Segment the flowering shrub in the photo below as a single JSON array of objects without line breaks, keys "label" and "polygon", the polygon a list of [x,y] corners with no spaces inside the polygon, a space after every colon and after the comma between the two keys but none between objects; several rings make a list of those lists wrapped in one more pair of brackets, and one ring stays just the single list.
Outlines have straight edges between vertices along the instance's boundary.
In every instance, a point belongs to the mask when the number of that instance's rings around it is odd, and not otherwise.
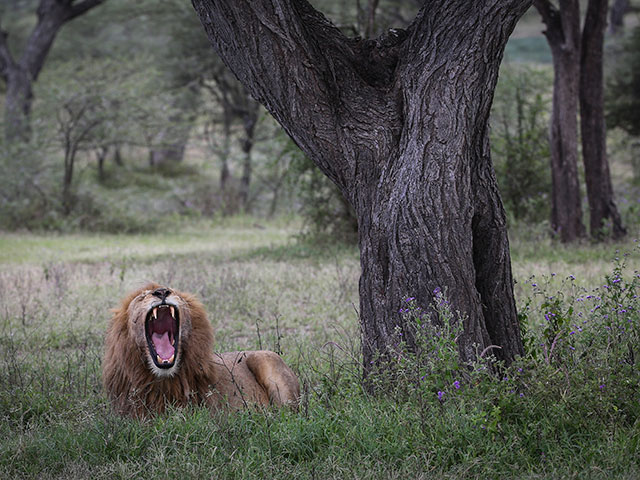
[{"label": "flowering shrub", "polygon": [[[414,326],[415,344],[409,346],[398,331],[396,345],[372,380],[379,391],[399,401],[422,405],[422,411],[433,415],[433,408],[453,409],[466,426],[496,436],[509,425],[515,429],[524,422],[554,435],[557,428],[578,432],[591,431],[594,420],[635,422],[640,416],[640,404],[637,400],[640,386],[640,272],[627,272],[626,255],[616,259],[613,270],[598,287],[590,290],[579,286],[576,278],[569,274],[555,292],[550,286],[558,280],[556,275],[530,280],[531,294],[520,309],[526,355],[507,368],[490,355],[465,365],[460,362],[456,340],[463,326],[458,315],[453,313],[443,291],[436,289],[433,293],[431,312],[422,311],[414,297],[408,297],[398,310],[407,324]],[[433,418],[424,418],[425,425],[432,423]]]}]

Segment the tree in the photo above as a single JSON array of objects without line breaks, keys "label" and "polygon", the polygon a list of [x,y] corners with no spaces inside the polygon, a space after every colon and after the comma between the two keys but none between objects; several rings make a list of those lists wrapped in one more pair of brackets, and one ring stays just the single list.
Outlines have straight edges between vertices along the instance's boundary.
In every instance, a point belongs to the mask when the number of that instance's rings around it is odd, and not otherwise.
[{"label": "tree", "polygon": [[550,132],[552,187],[552,208],[551,223],[553,231],[557,232],[562,242],[571,242],[583,237],[586,233],[582,220],[581,195],[578,174],[578,129],[577,125],[580,47],[580,31],[579,0],[561,0],[559,10],[549,0],[534,0],[534,4],[539,11],[547,28],[544,33],[552,51],[554,74],[551,127]]},{"label": "tree", "polygon": [[606,132],[604,110],[603,49],[606,24],[608,0],[589,0],[583,30],[580,63],[580,77],[579,92],[582,152],[590,216],[590,233],[593,238],[600,239],[605,237],[606,220],[610,222],[610,235],[617,240],[627,233],[615,204],[606,148]]},{"label": "tree", "polygon": [[[260,104],[251,98],[246,90],[220,61],[219,63],[206,74],[207,79],[203,78],[202,84],[215,100],[221,110],[220,115],[211,115],[206,127],[208,143],[212,151],[216,153],[220,161],[220,186],[224,199],[226,213],[236,213],[239,207],[247,211],[249,204],[249,193],[252,177],[252,152],[256,138],[255,134],[260,112],[259,108]],[[242,173],[237,191],[231,187],[232,174],[229,164],[231,153],[232,127],[236,120],[241,121],[243,133],[240,144],[243,157],[242,162]],[[222,142],[219,141],[218,132],[213,128],[217,123],[222,125]]]},{"label": "tree", "polygon": [[622,236],[625,232],[615,205],[606,155],[606,134],[604,120],[602,78],[602,53],[608,0],[590,0],[584,27],[581,35],[580,16],[580,5],[578,0],[560,0],[558,8],[549,0],[534,0],[534,4],[540,13],[546,28],[545,35],[552,51],[554,70],[553,112],[551,122],[552,194],[552,227],[558,232],[562,242],[570,242],[585,236],[580,198],[580,189],[577,171],[578,144],[577,125],[578,104],[580,106],[584,165],[590,211],[590,233],[595,238],[602,238],[604,222],[608,218],[612,223],[612,233],[615,238]]},{"label": "tree", "polygon": [[431,311],[434,289],[445,289],[454,311],[458,310],[465,330],[458,340],[461,358],[469,361],[485,350],[508,362],[523,352],[515,306],[505,216],[491,163],[488,136],[488,117],[505,44],[516,23],[532,2],[528,0],[432,0],[426,3],[406,31],[393,28],[372,42],[348,38],[305,0],[191,0],[216,51],[256,99],[261,101],[299,146],[338,187],[354,208],[358,219],[362,275],[360,281],[360,317],[363,336],[363,357],[365,374],[393,348],[400,332],[409,347],[415,346],[414,324],[398,312],[408,296],[415,297],[418,307]]},{"label": "tree", "polygon": [[99,174],[104,177],[101,164],[109,148],[126,139],[127,135],[136,136],[135,129],[139,122],[135,121],[137,99],[144,96],[140,88],[144,89],[144,74],[139,73],[137,69],[143,62],[138,62],[135,66],[109,60],[85,58],[83,62],[71,61],[53,63],[44,73],[35,90],[40,101],[34,112],[34,124],[38,122],[40,134],[49,130],[53,141],[63,153],[63,169],[61,195],[62,213],[66,216],[70,214],[76,205],[76,197],[74,185],[79,153],[92,150],[98,153]]},{"label": "tree", "polygon": [[6,139],[12,141],[18,139],[25,140],[29,138],[30,132],[30,126],[29,121],[33,96],[32,85],[37,79],[56,36],[58,32],[64,24],[88,11],[105,0],[41,0],[37,9],[37,22],[27,41],[20,58],[16,60],[9,50],[7,42],[8,33],[0,29],[0,77],[7,83],[7,90],[5,104]]}]

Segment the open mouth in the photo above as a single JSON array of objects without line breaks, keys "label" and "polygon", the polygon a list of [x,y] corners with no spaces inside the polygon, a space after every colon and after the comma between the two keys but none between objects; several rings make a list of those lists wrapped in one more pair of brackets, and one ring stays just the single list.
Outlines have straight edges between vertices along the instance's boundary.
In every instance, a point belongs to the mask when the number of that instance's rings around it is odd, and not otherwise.
[{"label": "open mouth", "polygon": [[150,355],[153,361],[158,368],[165,369],[173,367],[177,358],[178,352],[179,326],[179,309],[174,305],[168,304],[164,301],[151,307],[147,314],[145,324],[145,332]]}]

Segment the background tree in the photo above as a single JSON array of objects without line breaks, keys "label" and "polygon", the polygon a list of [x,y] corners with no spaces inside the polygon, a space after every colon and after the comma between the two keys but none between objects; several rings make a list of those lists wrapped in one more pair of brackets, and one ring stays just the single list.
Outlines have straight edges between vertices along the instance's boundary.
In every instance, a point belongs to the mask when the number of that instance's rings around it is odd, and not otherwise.
[{"label": "background tree", "polygon": [[616,238],[624,235],[625,231],[615,205],[606,152],[606,133],[604,124],[602,82],[602,55],[608,2],[604,0],[589,0],[584,27],[581,34],[580,4],[579,0],[560,0],[558,7],[548,0],[534,0],[534,4],[540,13],[547,28],[544,32],[552,52],[554,71],[553,111],[551,120],[552,226],[563,242],[571,242],[585,235],[582,213],[579,181],[577,171],[578,142],[577,125],[578,103],[580,107],[584,165],[590,211],[590,232],[593,238],[604,238],[605,219],[611,222],[611,234]]},{"label": "background tree", "polygon": [[558,9],[548,0],[534,0],[534,4],[540,13],[546,26],[545,35],[552,52],[554,73],[553,96],[550,134],[552,187],[551,210],[551,226],[563,242],[571,242],[585,236],[585,229],[582,220],[582,213],[580,189],[578,174],[578,129],[577,125],[580,51],[580,29],[579,0],[561,0]]},{"label": "background tree", "polygon": [[40,120],[40,129],[49,131],[53,142],[59,146],[63,159],[63,172],[61,186],[61,202],[63,214],[68,216],[75,207],[76,199],[74,188],[74,179],[77,168],[78,154],[82,152],[97,151],[102,153],[110,147],[125,140],[133,142],[139,131],[136,116],[138,110],[137,103],[145,90],[149,88],[144,83],[144,78],[134,67],[108,60],[87,59],[80,66],[75,62],[62,62],[47,70],[43,77],[46,88],[38,88],[37,92],[41,100],[39,115],[47,120]]},{"label": "background tree", "polygon": [[[209,140],[210,147],[216,152],[220,160],[220,188],[223,193],[226,213],[235,213],[239,210],[249,210],[249,193],[252,176],[252,152],[256,138],[256,128],[260,113],[260,104],[253,100],[242,84],[238,82],[231,72],[219,61],[207,74],[203,80],[203,86],[207,89],[221,109],[218,115],[210,115],[211,126],[222,125],[222,145],[217,145],[215,129],[210,131]],[[242,172],[237,189],[232,183],[232,173],[229,166],[231,149],[233,124],[238,121],[242,126],[242,135],[240,141],[242,156]]]},{"label": "background tree", "polygon": [[82,15],[105,0],[41,0],[37,9],[37,22],[28,39],[19,58],[11,54],[7,40],[9,34],[0,28],[0,76],[7,84],[5,103],[5,117],[6,139],[11,140],[19,139],[26,140],[29,136],[29,120],[33,96],[32,84],[37,80],[51,47],[58,32],[64,24],[81,15]]},{"label": "background tree", "polygon": [[592,237],[598,239],[604,238],[608,234],[615,238],[619,238],[625,235],[626,231],[615,203],[606,148],[606,132],[604,112],[604,93],[603,60],[604,38],[606,26],[608,0],[589,0],[582,35],[580,63],[580,79],[579,90],[582,154],[584,165],[590,216],[590,232]]},{"label": "background tree", "polygon": [[517,21],[531,3],[525,0],[469,2],[463,1],[433,1],[419,13],[406,32],[393,29],[373,42],[349,39],[305,1],[278,0],[238,1],[192,0],[213,46],[255,98],[262,102],[309,157],[333,180],[354,208],[358,218],[362,274],[360,284],[360,311],[366,372],[397,343],[399,331],[410,347],[414,342],[414,325],[398,313],[407,296],[415,296],[419,307],[430,311],[434,289],[445,288],[455,311],[459,310],[465,333],[458,339],[462,358],[468,360],[488,349],[508,363],[523,351],[515,308],[505,218],[490,159],[488,136],[489,111],[505,44]]}]

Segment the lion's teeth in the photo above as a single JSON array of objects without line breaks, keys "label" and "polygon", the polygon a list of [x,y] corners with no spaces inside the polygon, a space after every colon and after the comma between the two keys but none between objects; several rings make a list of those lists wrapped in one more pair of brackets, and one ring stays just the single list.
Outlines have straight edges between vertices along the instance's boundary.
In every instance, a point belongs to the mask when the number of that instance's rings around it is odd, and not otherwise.
[{"label": "lion's teeth", "polygon": [[170,306],[171,317],[172,316],[175,320],[175,310],[173,306]]},{"label": "lion's teeth", "polygon": [[153,317],[157,320],[157,313],[158,307],[156,307],[152,310]]},{"label": "lion's teeth", "polygon": [[175,339],[173,337],[171,340],[171,344],[173,347],[175,343]]},{"label": "lion's teeth", "polygon": [[166,364],[174,362],[175,354],[171,354],[173,355],[167,360],[168,359],[162,359],[157,353],[157,363],[160,364]]}]

